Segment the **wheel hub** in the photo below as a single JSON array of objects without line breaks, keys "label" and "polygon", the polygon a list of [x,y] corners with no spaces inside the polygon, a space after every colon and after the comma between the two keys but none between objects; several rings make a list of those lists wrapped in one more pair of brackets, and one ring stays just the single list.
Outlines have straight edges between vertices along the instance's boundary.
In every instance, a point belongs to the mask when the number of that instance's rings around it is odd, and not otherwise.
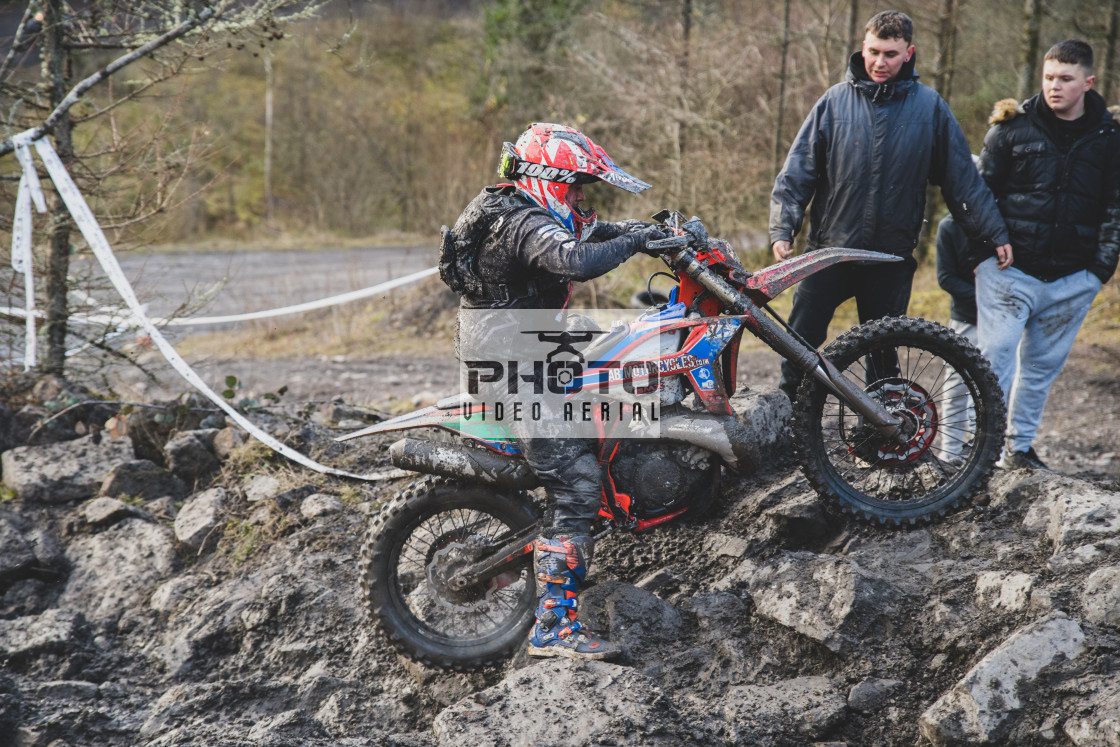
[{"label": "wheel hub", "polygon": [[871,434],[871,429],[866,427],[857,428],[856,437],[864,443],[851,448],[861,459],[878,466],[901,466],[916,461],[924,455],[933,442],[938,430],[938,416],[936,408],[925,390],[915,383],[897,378],[878,381],[866,391],[879,401],[893,415],[899,419],[900,436],[894,443],[885,443],[883,439]]},{"label": "wheel hub", "polygon": [[461,539],[443,537],[437,545],[438,549],[431,554],[426,570],[433,598],[441,607],[457,611],[468,611],[488,602],[494,592],[505,585],[500,578],[493,579],[485,585],[479,584],[465,585],[457,578],[464,569],[481,558],[491,545],[484,537],[472,535]]}]

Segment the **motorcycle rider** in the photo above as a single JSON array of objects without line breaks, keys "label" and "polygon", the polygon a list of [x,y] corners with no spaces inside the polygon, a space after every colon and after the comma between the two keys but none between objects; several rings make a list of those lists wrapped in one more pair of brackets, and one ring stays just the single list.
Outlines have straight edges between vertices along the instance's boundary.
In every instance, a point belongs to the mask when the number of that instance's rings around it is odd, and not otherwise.
[{"label": "motorcycle rider", "polygon": [[[498,173],[512,182],[487,187],[466,206],[452,230],[445,230],[441,244],[440,277],[461,296],[460,308],[497,310],[564,309],[570,300],[573,281],[589,280],[606,273],[666,234],[644,221],[598,222],[595,211],[585,206],[584,184],[602,181],[636,194],[651,187],[620,169],[603,149],[577,130],[560,124],[534,123],[513,144],[505,142]],[[553,526],[544,531],[533,547],[539,599],[528,648],[530,656],[605,659],[619,655],[621,647],[587,631],[578,619],[578,599],[594,549],[589,527],[599,512],[602,489],[599,461],[591,442],[584,439],[540,437],[524,422],[514,421],[510,425],[527,462],[555,504]],[[466,329],[460,314],[459,341],[466,335],[509,336],[511,327]]]}]

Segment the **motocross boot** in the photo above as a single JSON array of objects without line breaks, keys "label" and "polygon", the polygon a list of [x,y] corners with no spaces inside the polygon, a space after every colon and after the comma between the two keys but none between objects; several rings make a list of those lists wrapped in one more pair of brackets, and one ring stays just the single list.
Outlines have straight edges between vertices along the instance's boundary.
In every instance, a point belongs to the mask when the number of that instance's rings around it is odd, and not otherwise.
[{"label": "motocross boot", "polygon": [[592,542],[591,537],[569,534],[557,534],[550,537],[542,536],[535,541],[534,559],[539,597],[535,625],[529,638],[528,655],[536,657],[563,657],[579,659],[611,659],[621,653],[621,647],[586,631],[578,620],[578,601],[579,587],[583,583],[591,556]]}]

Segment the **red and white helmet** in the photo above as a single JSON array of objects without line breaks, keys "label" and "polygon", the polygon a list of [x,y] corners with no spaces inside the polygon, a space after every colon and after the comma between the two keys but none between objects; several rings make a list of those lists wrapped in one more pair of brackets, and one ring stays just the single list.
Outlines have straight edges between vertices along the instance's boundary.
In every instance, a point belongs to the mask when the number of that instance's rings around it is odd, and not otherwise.
[{"label": "red and white helmet", "polygon": [[577,239],[585,240],[595,228],[596,216],[594,209],[585,211],[571,201],[569,192],[573,184],[585,184],[600,180],[634,193],[639,193],[652,186],[633,177],[618,167],[603,149],[577,130],[560,124],[534,123],[519,138],[515,144],[505,142],[498,172],[501,177],[513,179],[515,185],[528,199],[549,210]]}]

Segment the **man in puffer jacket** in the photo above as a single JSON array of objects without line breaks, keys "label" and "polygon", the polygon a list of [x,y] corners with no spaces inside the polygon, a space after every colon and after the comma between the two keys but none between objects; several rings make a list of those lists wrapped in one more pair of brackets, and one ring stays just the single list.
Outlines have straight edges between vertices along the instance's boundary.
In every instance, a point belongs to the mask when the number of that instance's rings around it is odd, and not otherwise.
[{"label": "man in puffer jacket", "polygon": [[[924,220],[926,183],[938,184],[957,224],[972,238],[1009,259],[1008,234],[994,200],[972,163],[970,148],[948,105],[934,90],[919,83],[914,70],[913,24],[909,17],[897,11],[883,11],[868,22],[862,49],[851,57],[846,81],[829,89],[815,105],[793,143],[772,191],[769,235],[776,260],[790,256],[792,240],[802,227],[806,208],[812,200],[808,251],[834,246],[876,250],[903,257],[903,262],[869,264],[841,263],[811,275],[796,287],[789,323],[814,347],[824,342],[835,309],[848,298],[856,297],[860,322],[906,313],[916,262],[912,255]],[[793,400],[801,374],[792,364],[783,361],[781,387]]]},{"label": "man in puffer jacket", "polygon": [[1013,99],[997,103],[980,158],[980,172],[997,197],[1011,237],[1014,265],[1002,272],[986,251],[975,253],[979,346],[991,362],[1010,405],[1007,439],[1000,466],[1046,468],[1032,447],[1051,385],[1062,368],[1094,297],[1115,271],[1120,250],[1120,129],[1092,85],[1093,52],[1087,42],[1069,39],[1052,47],[1044,58],[1042,91],[1019,107]]}]

